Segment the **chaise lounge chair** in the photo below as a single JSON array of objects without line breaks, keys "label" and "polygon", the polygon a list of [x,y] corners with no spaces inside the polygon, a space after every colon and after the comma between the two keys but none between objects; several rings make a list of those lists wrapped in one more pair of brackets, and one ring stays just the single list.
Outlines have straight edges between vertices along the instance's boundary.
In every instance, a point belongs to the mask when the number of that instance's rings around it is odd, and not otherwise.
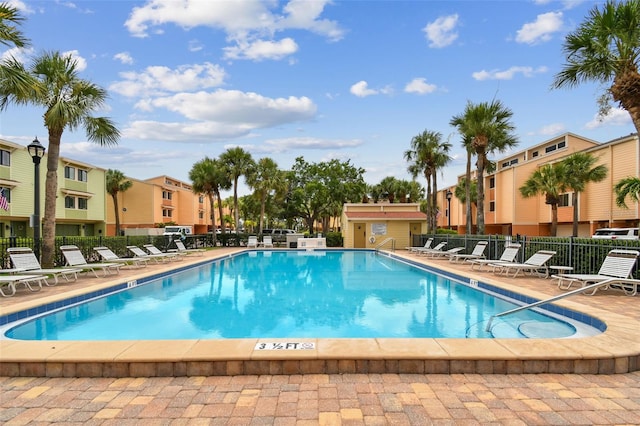
[{"label": "chaise lounge chair", "polygon": [[448,242],[444,241],[436,245],[435,247],[431,248],[423,248],[417,247],[415,251],[418,255],[425,255],[431,252],[437,251],[438,252],[442,252],[447,244],[447,243]]},{"label": "chaise lounge chair", "polygon": [[499,259],[467,259],[466,261],[471,264],[471,269],[474,270],[476,265],[478,271],[482,270],[483,266],[492,264],[501,263],[514,263],[515,261],[521,245],[517,243],[511,243],[505,247],[504,251]]},{"label": "chaise lounge chair", "polygon": [[186,248],[186,247],[182,241],[178,239],[179,240],[174,240],[174,242],[177,248],[176,252],[180,254],[188,255],[195,254],[201,256],[202,256],[205,251],[206,253],[206,249],[200,248],[196,248],[190,249]]},{"label": "chaise lounge chair", "polygon": [[79,269],[83,272],[92,272],[97,277],[99,277],[97,271],[101,270],[103,272],[103,276],[105,277],[111,274],[118,274],[121,263],[88,263],[79,248],[74,245],[62,245],[60,249],[68,266]]},{"label": "chaise lounge chair", "polygon": [[266,248],[268,247],[272,248],[274,247],[273,243],[272,236],[265,236],[264,235],[263,240],[261,245]]},{"label": "chaise lounge chair", "polygon": [[16,272],[20,274],[34,274],[45,275],[53,278],[54,282],[50,284],[46,281],[47,285],[54,285],[58,284],[58,277],[63,277],[67,282],[77,280],[78,273],[82,272],[82,270],[73,268],[55,268],[43,269],[40,264],[34,252],[28,247],[9,247],[7,251],[13,265],[16,270],[23,270],[23,272]]},{"label": "chaise lounge chair", "polygon": [[157,263],[163,263],[169,260],[168,256],[164,252],[158,255],[154,254],[150,254],[146,252],[142,249],[140,247],[131,245],[126,248],[135,256],[133,257],[137,257],[149,260],[153,260]]},{"label": "chaise lounge chair", "polygon": [[484,259],[485,257],[484,253],[488,245],[488,241],[479,241],[476,245],[471,253],[467,254],[453,254],[449,256],[450,262],[462,262],[466,260],[473,259]]},{"label": "chaise lounge chair", "polygon": [[583,287],[600,282],[606,282],[610,283],[602,287],[597,287],[587,294],[592,295],[598,290],[603,290],[608,289],[624,291],[628,295],[633,295],[637,294],[640,280],[630,279],[632,272],[637,260],[640,255],[640,251],[632,250],[614,249],[609,252],[605,258],[597,274],[556,274],[551,277],[557,279],[558,288],[566,290],[570,289],[575,283]]},{"label": "chaise lounge chair", "polygon": [[176,261],[181,260],[182,256],[186,255],[185,253],[175,252],[164,252],[160,251],[157,247],[152,244],[144,244],[143,247],[148,251],[150,255],[157,256],[165,256],[166,259]]},{"label": "chaise lounge chair", "polygon": [[415,253],[417,250],[422,249],[430,249],[433,242],[433,238],[428,238],[425,243],[424,246],[413,246],[405,247],[405,249],[411,253],[411,252]]},{"label": "chaise lounge chair", "polygon": [[257,236],[249,236],[248,239],[247,244],[247,248],[257,248],[258,246],[258,240]]},{"label": "chaise lounge chair", "polygon": [[94,251],[95,251],[101,256],[102,260],[107,262],[120,263],[124,266],[130,266],[139,268],[148,266],[148,259],[139,257],[135,257],[123,258],[114,253],[111,249],[107,247],[102,246],[100,247],[94,247]]},{"label": "chaise lounge chair", "polygon": [[426,252],[425,254],[427,257],[434,258],[447,258],[454,255],[458,254],[466,248],[464,247],[455,247],[447,250],[435,251]]},{"label": "chaise lounge chair", "polygon": [[[7,297],[13,296],[17,290],[16,286],[19,284],[23,284],[28,289],[33,292],[38,291],[42,288],[42,284],[49,285],[45,275],[13,275],[9,276],[0,276],[0,295]],[[5,293],[2,287],[7,287],[11,293]],[[31,284],[37,284],[39,288],[34,289]]]},{"label": "chaise lounge chair", "polygon": [[547,263],[556,253],[555,251],[543,250],[539,250],[523,263],[512,263],[506,262],[502,263],[500,262],[489,264],[494,267],[494,273],[503,273],[508,276],[510,272],[514,272],[513,277],[516,277],[521,271],[524,273],[539,273],[544,272],[544,278],[549,277],[549,269]]}]

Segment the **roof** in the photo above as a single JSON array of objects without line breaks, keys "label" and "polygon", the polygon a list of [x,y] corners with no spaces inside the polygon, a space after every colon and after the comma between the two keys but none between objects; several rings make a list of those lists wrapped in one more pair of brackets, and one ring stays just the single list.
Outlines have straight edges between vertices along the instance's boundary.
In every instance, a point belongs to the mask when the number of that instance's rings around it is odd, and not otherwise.
[{"label": "roof", "polygon": [[427,218],[426,214],[421,212],[395,212],[373,211],[366,211],[362,212],[356,211],[346,211],[345,214],[348,219],[373,219],[396,220],[426,220]]}]

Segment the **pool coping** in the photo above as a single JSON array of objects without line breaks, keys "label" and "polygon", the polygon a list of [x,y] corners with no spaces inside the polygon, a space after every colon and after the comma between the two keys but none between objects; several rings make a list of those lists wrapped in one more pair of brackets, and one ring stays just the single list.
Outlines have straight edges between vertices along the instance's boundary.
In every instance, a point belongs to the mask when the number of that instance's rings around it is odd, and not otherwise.
[{"label": "pool coping", "polygon": [[[607,324],[602,334],[589,337],[558,339],[464,339],[442,338],[409,339],[395,338],[355,339],[254,339],[127,341],[30,341],[0,340],[0,376],[75,377],[127,377],[241,375],[372,373],[452,374],[457,373],[489,374],[556,373],[605,374],[627,373],[640,369],[640,321],[618,313],[578,303],[579,301],[565,299],[555,302],[558,306],[595,317]],[[517,286],[519,278],[510,281],[472,271],[456,269],[447,262],[434,262],[399,251],[387,254],[409,261],[430,265],[449,274],[461,276],[536,299],[546,299],[550,295]],[[124,281],[115,276],[93,284],[29,302],[19,302],[3,309],[2,316],[111,287]],[[257,349],[260,343],[306,343],[314,349],[272,350]],[[186,260],[179,267],[187,267],[225,257],[240,251]],[[164,271],[156,269],[152,271],[141,270],[126,279],[143,281]],[[169,264],[165,272],[177,266]]]}]

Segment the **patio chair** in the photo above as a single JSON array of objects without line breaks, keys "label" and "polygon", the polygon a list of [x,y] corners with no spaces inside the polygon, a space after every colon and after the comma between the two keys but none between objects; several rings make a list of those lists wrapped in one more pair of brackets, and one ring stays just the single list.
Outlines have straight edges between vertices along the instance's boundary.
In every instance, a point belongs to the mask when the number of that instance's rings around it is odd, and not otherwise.
[{"label": "patio chair", "polygon": [[433,242],[433,238],[428,238],[425,243],[424,246],[412,246],[406,247],[404,248],[410,252],[415,252],[420,249],[430,249]]},{"label": "patio chair", "polygon": [[515,262],[518,253],[521,246],[521,244],[517,243],[511,243],[506,246],[500,258],[496,260],[497,259],[467,259],[466,261],[471,264],[471,269],[474,270],[476,265],[478,271],[482,270],[483,266],[486,265],[498,263],[511,263]]},{"label": "patio chair", "polygon": [[458,254],[466,248],[464,247],[456,247],[446,250],[437,250],[431,251],[424,253],[426,257],[435,258],[447,258],[454,255]]},{"label": "patio chair", "polygon": [[510,272],[514,272],[513,277],[516,277],[520,272],[527,273],[539,273],[543,270],[545,279],[549,276],[549,269],[547,263],[556,253],[555,251],[545,250],[539,250],[523,263],[517,263],[501,262],[489,264],[494,267],[494,273],[503,273],[508,276]]},{"label": "patio chair", "polygon": [[[71,268],[53,268],[43,269],[34,252],[28,247],[11,247],[7,249],[11,262],[15,269],[12,273],[33,275],[34,274],[44,275],[53,278],[53,285],[46,281],[46,284],[52,286],[58,284],[58,277],[63,277],[67,282],[77,280],[78,273],[83,272],[79,269]],[[0,272],[8,272],[5,270]]]},{"label": "patio chair", "polygon": [[484,253],[488,245],[488,241],[479,241],[475,246],[471,253],[467,254],[453,254],[449,256],[450,262],[462,262],[466,260],[473,259],[484,259],[485,257]]},{"label": "patio chair", "polygon": [[431,248],[423,248],[417,247],[415,251],[418,255],[425,255],[431,252],[437,251],[438,252],[442,252],[447,243],[448,242],[444,241],[436,245],[435,247]]},{"label": "patio chair", "polygon": [[206,250],[206,249],[201,248],[197,248],[187,249],[182,240],[176,239],[178,240],[174,240],[174,242],[177,248],[176,252],[181,254],[188,255],[195,254],[201,256],[203,255]]},{"label": "patio chair", "polygon": [[148,251],[150,255],[157,256],[165,256],[169,260],[177,261],[181,259],[186,253],[174,252],[164,252],[160,251],[157,247],[152,244],[144,244],[143,247]]},{"label": "patio chair", "polygon": [[640,281],[631,279],[633,269],[640,255],[640,251],[632,250],[615,249],[610,251],[605,258],[597,274],[556,274],[551,277],[557,279],[558,288],[566,290],[570,289],[575,283],[583,287],[600,282],[606,282],[610,283],[602,287],[596,287],[590,292],[585,294],[593,295],[598,289],[603,290],[610,289],[623,291],[628,295],[633,295],[637,294]]},{"label": "patio chair", "polygon": [[134,257],[138,257],[149,260],[153,260],[156,263],[162,263],[166,262],[170,260],[168,256],[164,252],[158,255],[154,254],[150,254],[146,252],[141,248],[137,246],[132,245],[130,246],[126,246],[128,250],[132,253]]},{"label": "patio chair", "polygon": [[[38,291],[42,288],[42,284],[48,285],[47,278],[45,275],[12,275],[10,276],[0,276],[0,294],[4,297],[8,297],[12,296],[16,293],[18,284],[23,284],[28,289],[33,292]],[[5,287],[11,292],[6,294],[3,289]],[[32,284],[37,284],[39,288],[36,289],[32,287]]]},{"label": "patio chair", "polygon": [[139,257],[130,257],[126,258],[120,257],[116,254],[108,247],[101,246],[99,247],[94,247],[94,251],[96,251],[104,261],[109,262],[115,262],[123,264],[123,266],[129,266],[141,268],[142,267],[146,267],[148,264],[148,259]]},{"label": "patio chair", "polygon": [[272,239],[272,236],[265,236],[263,237],[262,246],[266,248],[268,247],[272,248],[274,247]]},{"label": "patio chair", "polygon": [[74,245],[62,245],[60,249],[68,266],[79,269],[83,272],[87,273],[92,272],[97,277],[99,277],[97,272],[101,270],[103,273],[103,278],[111,274],[118,274],[121,264],[112,262],[106,263],[88,263],[79,248]]},{"label": "patio chair", "polygon": [[257,248],[258,246],[258,240],[257,236],[249,236],[248,239],[247,244],[247,248]]}]

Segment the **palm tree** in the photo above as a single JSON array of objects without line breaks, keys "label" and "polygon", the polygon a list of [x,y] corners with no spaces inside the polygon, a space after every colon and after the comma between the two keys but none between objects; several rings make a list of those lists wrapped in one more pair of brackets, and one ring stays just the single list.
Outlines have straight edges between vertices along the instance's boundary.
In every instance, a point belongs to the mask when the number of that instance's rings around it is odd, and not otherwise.
[{"label": "palm tree", "polygon": [[[459,201],[465,205],[467,220],[467,234],[471,235],[473,226],[472,213],[472,204],[475,204],[477,197],[477,181],[474,179],[468,181],[466,177],[461,179],[454,189],[454,195]],[[466,182],[470,182],[469,186]]]},{"label": "palm tree", "polygon": [[24,17],[21,16],[17,8],[12,6],[8,3],[0,3],[0,44],[8,46],[14,45],[16,47],[22,48],[28,46],[30,43],[28,39],[24,37],[21,31],[17,27],[24,21]]},{"label": "palm tree", "polygon": [[[77,61],[68,55],[64,56],[57,52],[47,52],[35,58],[29,69],[13,58],[4,60],[0,66],[3,76],[0,80],[0,110],[12,103],[19,105],[32,105],[44,107],[44,125],[48,129],[49,143],[47,155],[47,170],[45,186],[45,202],[43,230],[42,265],[51,268],[54,260],[57,183],[57,173],[61,139],[65,129],[74,130],[80,127],[84,128],[88,139],[101,145],[116,145],[121,135],[112,120],[106,117],[94,117],[90,113],[103,107],[107,98],[107,92],[100,87],[78,76]],[[3,78],[9,74],[14,78]]]},{"label": "palm tree", "polygon": [[601,9],[597,6],[590,10],[589,16],[575,31],[567,35],[563,47],[567,62],[562,69],[555,77],[552,88],[573,87],[587,81],[595,81],[609,86],[605,95],[601,99],[601,113],[605,113],[609,108],[608,100],[612,99],[629,112],[637,132],[640,133],[640,77],[638,71],[638,59],[640,55],[640,0],[617,1],[609,0]]},{"label": "palm tree", "polygon": [[234,148],[230,148],[219,156],[220,160],[225,166],[229,178],[233,183],[233,194],[234,218],[235,226],[238,227],[240,223],[239,220],[238,197],[238,182],[240,176],[246,176],[251,174],[255,166],[255,163],[250,153],[249,153],[239,146]]},{"label": "palm tree", "polygon": [[249,186],[255,190],[260,201],[260,210],[259,227],[258,231],[260,234],[263,230],[267,196],[272,191],[282,194],[285,190],[286,186],[283,172],[278,169],[278,164],[272,159],[267,157],[259,160],[256,165],[254,173],[248,176],[247,182]]},{"label": "palm tree", "polygon": [[640,178],[633,176],[629,176],[618,181],[614,187],[614,191],[616,195],[615,201],[617,206],[621,207],[628,208],[628,207],[625,201],[628,196],[633,202],[638,203],[640,200]]},{"label": "palm tree", "polygon": [[597,160],[592,154],[576,152],[563,160],[566,173],[565,180],[566,186],[574,191],[572,196],[573,214],[573,220],[572,235],[578,237],[578,193],[584,192],[589,182],[600,182],[606,178],[608,171],[607,167],[603,165],[594,166]]},{"label": "palm tree", "polygon": [[115,235],[120,236],[120,211],[118,203],[118,193],[127,191],[133,185],[132,181],[126,179],[125,175],[119,170],[108,169],[106,175],[106,190],[108,194],[110,194],[113,200],[115,217]]},{"label": "palm tree", "polygon": [[566,187],[564,182],[566,174],[564,163],[546,164],[533,172],[527,181],[519,188],[522,197],[527,198],[541,194],[545,194],[545,204],[551,205],[552,213],[551,236],[557,236],[558,207],[559,197],[565,191]]},{"label": "palm tree", "polygon": [[221,232],[226,233],[223,215],[223,208],[220,195],[220,191],[230,189],[231,183],[223,166],[217,160],[206,157],[204,159],[194,164],[189,173],[189,178],[192,182],[194,192],[204,194],[208,197],[211,215],[212,230],[214,231],[214,244],[216,239],[215,226],[215,200],[218,199],[218,206]]},{"label": "palm tree", "polygon": [[514,127],[510,122],[513,112],[496,99],[492,101],[475,104],[468,102],[463,114],[453,117],[449,124],[457,127],[466,142],[470,141],[471,147],[477,156],[477,234],[484,234],[485,230],[484,213],[484,175],[488,160],[487,155],[496,152],[503,152],[517,145],[518,141],[516,136],[512,134]]}]

